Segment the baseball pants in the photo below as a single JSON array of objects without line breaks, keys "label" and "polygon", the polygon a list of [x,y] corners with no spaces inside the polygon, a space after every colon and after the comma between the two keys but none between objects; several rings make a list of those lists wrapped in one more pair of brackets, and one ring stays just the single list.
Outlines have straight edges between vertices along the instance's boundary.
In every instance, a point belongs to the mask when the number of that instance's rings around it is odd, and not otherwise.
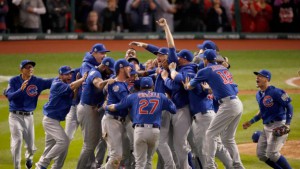
[{"label": "baseball pants", "polygon": [[69,145],[70,141],[63,128],[60,124],[60,121],[44,116],[43,121],[43,126],[46,134],[45,143],[45,149],[37,164],[39,166],[48,167],[52,159],[59,156],[62,152],[66,151]]},{"label": "baseball pants", "polygon": [[[77,105],[74,106],[72,105],[69,112],[66,117],[65,127],[65,131],[70,140],[71,141],[74,137],[74,135],[79,125],[77,118],[77,112],[76,114],[77,109]],[[56,168],[58,169],[60,169],[63,167],[68,151],[69,146],[61,155],[57,157],[56,162],[51,166]]]},{"label": "baseball pants", "polygon": [[281,156],[280,151],[284,144],[288,136],[288,134],[286,134],[282,136],[279,137],[273,136],[272,132],[274,128],[279,127],[285,124],[285,121],[277,121],[275,122],[270,124],[266,124],[265,123],[264,128],[259,138],[259,140],[257,144],[257,155],[260,160],[265,162],[268,158],[269,159],[274,162],[277,162],[280,157]]},{"label": "baseball pants", "polygon": [[243,111],[243,107],[242,103],[239,98],[233,99],[227,97],[221,100],[224,102],[219,106],[219,109],[215,117],[211,122],[207,130],[206,134],[206,138],[207,148],[206,146],[207,156],[206,160],[207,164],[207,168],[215,169],[215,163],[214,159],[218,146],[217,148],[218,143],[217,142],[220,135],[222,132],[222,142],[226,148],[232,158],[233,162],[233,168],[245,169],[242,164],[237,146],[235,140],[235,133]]},{"label": "baseball pants", "polygon": [[95,161],[95,157],[94,152],[97,145],[99,141],[100,137],[101,129],[100,131],[101,122],[99,114],[97,111],[97,107],[95,106],[91,106],[86,104],[82,104],[80,103],[77,107],[77,115],[79,123],[80,124],[83,137],[83,145],[77,166],[77,169],[82,169],[86,168],[90,169],[92,164],[93,163],[90,163]]},{"label": "baseball pants", "polygon": [[174,162],[172,152],[168,143],[169,143],[169,140],[172,135],[170,135],[171,120],[171,116],[172,116],[169,112],[165,111],[162,111],[161,124],[160,134],[158,147],[157,150],[159,154],[160,158],[161,157],[164,164],[165,165],[159,167],[163,167],[166,169],[175,169],[176,167],[175,163]]},{"label": "baseball pants", "polygon": [[177,109],[176,114],[175,113],[172,117],[173,131],[173,135],[174,147],[178,160],[180,169],[185,169],[189,168],[188,161],[188,153],[190,150],[190,149],[187,142],[187,137],[190,130],[190,127],[192,122],[191,118],[192,119],[190,114],[188,105],[180,109]]},{"label": "baseball pants", "polygon": [[146,127],[135,127],[134,132],[134,154],[136,163],[135,165],[135,169],[152,169],[152,162],[153,156],[156,150],[159,143],[159,139],[160,131],[158,128],[149,128],[145,126]]},{"label": "baseball pants", "polygon": [[103,119],[102,120],[102,136],[107,143],[108,150],[109,154],[109,159],[103,168],[108,169],[118,169],[119,166],[122,159],[123,151],[123,139],[125,132],[126,131],[124,122],[114,119],[108,115],[104,115]]},{"label": "baseball pants", "polygon": [[11,153],[13,158],[14,168],[17,169],[21,169],[21,156],[22,142],[24,138],[26,150],[25,155],[26,160],[32,160],[36,149],[34,142],[34,136],[35,138],[34,131],[34,120],[33,115],[25,116],[12,113],[10,113],[9,116],[9,124],[11,135],[10,145],[11,149]]},{"label": "baseball pants", "polygon": [[132,123],[129,116],[126,116],[125,126],[126,132],[126,134],[123,134],[123,157],[120,163],[120,166],[125,167],[125,169],[128,169],[135,168],[135,162],[134,153],[133,155],[134,148],[133,144],[134,140],[133,141],[134,130],[132,126]]},{"label": "baseball pants", "polygon": [[[198,113],[194,116],[194,120],[193,120],[191,129],[194,136],[195,147],[196,149],[196,154],[199,158],[201,162],[202,166],[202,168],[206,168],[206,162],[207,154],[205,150],[205,145],[207,145],[206,140],[206,132],[211,122],[216,115],[217,114],[213,111],[208,111],[206,114]],[[217,139],[217,144],[216,157],[218,157],[224,165],[226,169],[232,167],[232,160],[229,153],[221,142],[221,138],[219,136]]]}]

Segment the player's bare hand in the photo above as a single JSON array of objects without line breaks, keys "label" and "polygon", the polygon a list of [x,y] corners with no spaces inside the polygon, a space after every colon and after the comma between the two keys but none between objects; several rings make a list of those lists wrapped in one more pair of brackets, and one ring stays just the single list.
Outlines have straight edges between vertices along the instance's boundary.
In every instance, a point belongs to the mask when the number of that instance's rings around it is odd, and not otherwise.
[{"label": "player's bare hand", "polygon": [[161,18],[157,21],[156,22],[159,26],[163,27],[167,25],[167,22],[165,18]]},{"label": "player's bare hand", "polygon": [[108,79],[108,80],[107,84],[110,85],[116,82],[116,80],[114,79]]},{"label": "player's bare hand", "polygon": [[161,73],[161,77],[165,80],[167,77],[168,79],[169,73],[165,70],[163,70]]},{"label": "player's bare hand", "polygon": [[169,70],[176,69],[177,64],[174,62],[173,62],[168,66],[169,68]]},{"label": "player's bare hand", "polygon": [[184,87],[186,90],[190,90],[191,88],[189,82],[190,84],[190,78],[188,77],[186,77],[184,83],[182,80],[182,83]]},{"label": "player's bare hand", "polygon": [[204,82],[202,82],[201,85],[203,88],[204,89],[210,89],[210,85],[209,87],[208,83]]},{"label": "player's bare hand", "polygon": [[250,121],[246,121],[248,122],[243,123],[243,129],[247,129],[248,128],[252,125]]},{"label": "player's bare hand", "polygon": [[87,78],[88,74],[88,73],[89,72],[85,72],[82,78],[83,78],[84,82],[86,78]]},{"label": "player's bare hand", "polygon": [[146,44],[142,42],[140,42],[133,41],[129,43],[129,46],[135,46],[142,47]]},{"label": "player's bare hand", "polygon": [[29,80],[26,80],[22,83],[21,87],[21,91],[23,91],[27,86]]}]

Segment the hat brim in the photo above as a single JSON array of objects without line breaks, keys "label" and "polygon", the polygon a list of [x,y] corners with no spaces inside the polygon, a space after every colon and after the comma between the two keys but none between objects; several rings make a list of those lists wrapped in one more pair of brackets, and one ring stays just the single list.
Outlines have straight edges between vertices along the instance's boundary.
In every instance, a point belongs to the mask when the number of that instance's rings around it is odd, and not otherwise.
[{"label": "hat brim", "polygon": [[73,71],[75,70],[72,70],[65,72],[60,75],[65,75],[71,73],[75,72]]},{"label": "hat brim", "polygon": [[[97,51],[97,53],[98,53],[111,52],[108,50],[105,50],[101,51]],[[89,53],[91,54],[95,51],[91,51]]]},{"label": "hat brim", "polygon": [[134,75],[138,73],[137,72],[136,70],[131,70],[130,75]]},{"label": "hat brim", "polygon": [[156,54],[155,55],[159,54],[164,55],[168,55],[168,53],[164,53],[157,51],[152,53]]},{"label": "hat brim", "polygon": [[256,75],[260,75],[266,78],[268,78],[268,77],[264,75],[259,72],[252,72]]},{"label": "hat brim", "polygon": [[199,44],[196,46],[200,49],[203,49],[203,44]]},{"label": "hat brim", "polygon": [[132,61],[136,61],[139,65],[139,60],[137,58],[131,57],[126,60],[130,63]]},{"label": "hat brim", "polygon": [[34,68],[36,64],[36,63],[32,61],[30,61],[28,62],[21,67],[22,70],[26,65],[28,65],[29,64],[33,66]]}]

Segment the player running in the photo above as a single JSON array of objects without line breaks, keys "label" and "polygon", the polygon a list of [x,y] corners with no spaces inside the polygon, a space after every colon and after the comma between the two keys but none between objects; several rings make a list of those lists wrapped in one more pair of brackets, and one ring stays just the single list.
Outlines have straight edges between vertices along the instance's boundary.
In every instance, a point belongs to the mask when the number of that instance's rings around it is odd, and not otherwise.
[{"label": "player running", "polygon": [[265,162],[266,164],[275,169],[292,169],[288,162],[284,156],[279,153],[284,144],[288,136],[288,133],[282,133],[282,135],[276,135],[276,133],[273,133],[276,128],[281,126],[285,126],[288,131],[293,114],[293,108],[291,104],[291,99],[286,92],[280,89],[273,86],[269,83],[271,79],[271,73],[267,70],[262,70],[258,72],[254,72],[256,79],[257,87],[261,90],[256,93],[256,99],[259,105],[259,110],[258,114],[248,121],[243,124],[243,128],[246,129],[256,122],[262,119],[264,126],[262,133],[260,135],[257,146],[257,155],[260,160]]}]

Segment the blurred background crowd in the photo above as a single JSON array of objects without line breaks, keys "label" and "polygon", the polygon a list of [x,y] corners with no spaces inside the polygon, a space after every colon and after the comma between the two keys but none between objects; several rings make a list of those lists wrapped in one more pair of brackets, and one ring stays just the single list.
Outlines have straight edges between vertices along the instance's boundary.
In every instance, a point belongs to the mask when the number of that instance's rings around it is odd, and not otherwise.
[{"label": "blurred background crowd", "polygon": [[244,32],[300,32],[300,0],[241,0],[235,4],[233,0],[0,0],[0,33],[50,33],[75,32],[158,32],[162,31],[154,22],[160,18],[166,18],[172,32],[235,32],[239,31]]}]

